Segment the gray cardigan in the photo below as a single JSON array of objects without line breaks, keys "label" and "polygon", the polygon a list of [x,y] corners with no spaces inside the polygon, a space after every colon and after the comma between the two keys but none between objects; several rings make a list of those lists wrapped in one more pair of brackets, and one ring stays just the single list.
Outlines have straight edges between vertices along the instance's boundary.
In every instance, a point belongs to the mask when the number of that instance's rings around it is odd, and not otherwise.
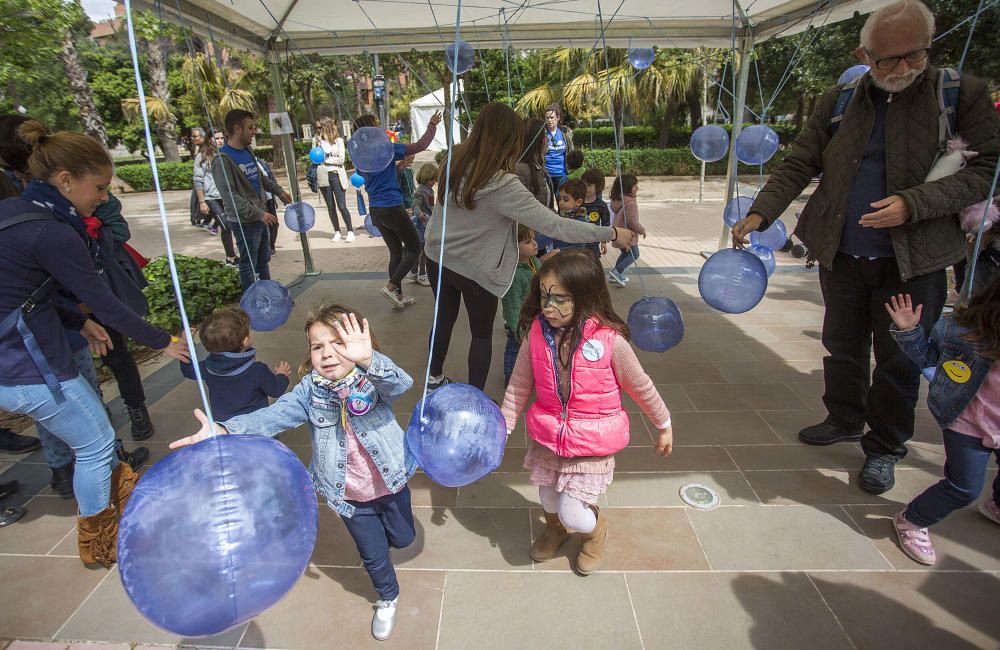
[{"label": "gray cardigan", "polygon": [[[212,161],[212,175],[224,206],[227,221],[249,223],[261,221],[265,212],[266,201],[262,192],[258,192],[233,160],[227,154],[219,153]],[[284,190],[261,170],[259,176],[262,190],[278,196]]]},{"label": "gray cardigan", "polygon": [[[524,186],[516,175],[502,172],[474,195],[475,208],[471,210],[456,205],[452,199],[448,200],[447,228],[443,264],[450,270],[474,281],[494,295],[502,298],[512,282],[518,259],[517,224],[521,223],[540,233],[561,241],[572,243],[609,242],[614,236],[612,228],[593,225],[562,217],[542,205]],[[438,261],[441,245],[443,206],[439,200],[427,227],[425,238],[425,253],[431,260]]]}]

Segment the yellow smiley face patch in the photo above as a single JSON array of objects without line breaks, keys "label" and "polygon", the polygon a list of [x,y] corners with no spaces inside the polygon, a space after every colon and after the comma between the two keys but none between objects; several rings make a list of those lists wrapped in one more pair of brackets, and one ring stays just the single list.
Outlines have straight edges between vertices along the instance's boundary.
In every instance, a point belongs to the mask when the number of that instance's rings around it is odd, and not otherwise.
[{"label": "yellow smiley face patch", "polygon": [[598,222],[600,218],[600,214],[596,211],[593,211],[589,213],[588,217],[590,222],[594,223]]},{"label": "yellow smiley face patch", "polygon": [[958,360],[948,360],[943,363],[942,367],[948,377],[956,383],[963,384],[967,382],[971,377],[971,368],[965,363]]}]

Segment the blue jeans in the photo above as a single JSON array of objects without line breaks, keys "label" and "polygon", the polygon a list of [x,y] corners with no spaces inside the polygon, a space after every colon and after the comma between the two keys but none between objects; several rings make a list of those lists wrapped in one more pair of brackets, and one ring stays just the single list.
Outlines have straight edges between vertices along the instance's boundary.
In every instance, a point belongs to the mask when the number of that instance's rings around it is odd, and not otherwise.
[{"label": "blue jeans", "polygon": [[356,509],[352,518],[342,517],[348,531],[354,539],[365,567],[381,600],[392,600],[399,595],[399,586],[390,555],[390,548],[405,548],[415,540],[415,528],[412,514],[409,488],[405,487],[397,493],[366,502],[347,500]]},{"label": "blue jeans", "polygon": [[[64,467],[74,461],[73,450],[62,440],[49,431],[42,423],[36,423],[36,428],[40,442],[50,468],[54,469]],[[73,355],[72,360],[80,374],[94,390],[100,399],[102,395],[97,379],[95,366],[89,348],[85,348]]]},{"label": "blue jeans", "polygon": [[267,225],[262,222],[254,222],[252,223],[232,223],[231,226],[235,235],[240,256],[239,269],[241,287],[244,292],[253,284],[256,279],[270,279],[269,265],[271,245],[270,240],[270,231]]},{"label": "blue jeans", "polygon": [[[946,429],[944,433],[944,443],[946,454],[943,479],[926,490],[908,504],[905,515],[907,520],[920,527],[928,527],[940,521],[952,512],[975,502],[983,489],[988,461],[993,455],[1000,465],[1000,451],[985,446],[977,438]],[[1000,505],[1000,475],[993,482],[992,498]]]},{"label": "blue jeans", "polygon": [[639,258],[639,248],[636,244],[629,249],[622,249],[614,268],[618,273],[622,273]]},{"label": "blue jeans", "polygon": [[115,433],[107,417],[103,404],[90,384],[81,375],[60,383],[64,399],[58,402],[45,384],[34,384],[15,386],[0,386],[0,409],[25,415],[42,424],[54,435],[69,445],[76,457],[74,488],[81,516],[90,516],[105,510],[109,504],[111,474],[118,461],[114,453]]},{"label": "blue jeans", "polygon": [[507,340],[504,352],[504,385],[507,386],[513,371],[519,352],[521,344],[509,329],[507,331]]}]

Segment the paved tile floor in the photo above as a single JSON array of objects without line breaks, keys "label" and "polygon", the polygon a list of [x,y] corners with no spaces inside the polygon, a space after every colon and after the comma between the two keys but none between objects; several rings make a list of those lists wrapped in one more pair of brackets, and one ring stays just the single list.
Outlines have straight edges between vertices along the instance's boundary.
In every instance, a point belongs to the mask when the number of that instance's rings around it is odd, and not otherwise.
[{"label": "paved tile floor", "polygon": [[[732,317],[711,310],[698,298],[696,268],[660,268],[643,275],[648,293],[677,299],[688,324],[684,343],[666,354],[638,353],[673,412],[676,449],[667,461],[654,456],[649,423],[627,397],[633,441],[619,456],[615,480],[602,501],[611,527],[604,569],[585,579],[572,574],[568,557],[578,546],[570,542],[565,554],[543,565],[531,562],[527,546],[543,524],[536,494],[520,465],[527,442],[523,426],[513,433],[501,470],[470,486],[454,490],[437,486],[420,473],[411,481],[418,538],[411,548],[394,553],[402,589],[398,628],[387,648],[997,648],[1000,644],[1000,529],[968,507],[933,529],[940,560],[932,571],[910,561],[897,549],[889,518],[908,500],[939,478],[944,456],[939,431],[923,405],[918,411],[916,435],[892,491],[877,497],[854,485],[864,455],[856,444],[811,449],[796,442],[797,429],[822,419],[821,300],[815,275],[788,262],[789,271],[774,274],[765,300],[750,313]],[[74,504],[52,496],[43,457],[37,452],[27,457],[0,457],[1,478],[22,480],[28,515],[17,524],[0,531],[0,639],[0,648],[126,648],[134,644],[261,648],[374,648],[368,629],[374,593],[349,536],[333,511],[321,507],[319,536],[311,565],[286,599],[250,623],[209,639],[183,639],[147,624],[126,599],[117,571],[85,569],[75,556]],[[289,323],[276,332],[256,336],[259,358],[272,364],[285,359],[295,366],[306,353],[300,326],[305,312],[320,300],[342,301],[365,313],[392,358],[415,376],[423,376],[432,303],[429,289],[407,286],[419,303],[399,314],[375,294],[382,281],[374,273],[326,274],[305,281]],[[182,381],[175,364],[159,363],[145,369],[157,435],[148,443],[155,461],[167,454],[167,442],[195,430],[196,385]],[[708,484],[720,494],[721,506],[708,512],[687,508],[677,495],[681,484]],[[462,380],[469,336],[462,317],[445,367],[449,375]],[[503,333],[497,328],[488,394],[501,398]],[[305,462],[310,456],[307,431],[299,428],[281,437]],[[612,289],[621,314],[643,293],[635,280],[626,289]],[[400,399],[396,416],[405,425],[420,394],[415,388]],[[712,226],[696,244],[710,245]]]}]

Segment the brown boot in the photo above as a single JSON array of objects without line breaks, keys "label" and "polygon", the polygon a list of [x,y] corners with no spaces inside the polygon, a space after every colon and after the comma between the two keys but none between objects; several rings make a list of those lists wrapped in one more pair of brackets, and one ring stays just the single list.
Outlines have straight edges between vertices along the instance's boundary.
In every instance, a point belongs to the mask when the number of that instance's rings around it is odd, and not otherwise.
[{"label": "brown boot", "polygon": [[124,511],[130,496],[138,481],[139,477],[127,462],[120,462],[113,471],[111,479],[111,504],[116,508],[119,518]]},{"label": "brown boot", "polygon": [[606,518],[602,516],[598,507],[593,505],[589,507],[594,511],[597,518],[596,525],[592,532],[581,535],[583,540],[577,560],[576,569],[579,574],[585,576],[598,569],[603,561],[608,530]]},{"label": "brown boot", "polygon": [[541,536],[532,543],[530,553],[531,558],[537,562],[543,562],[552,559],[561,545],[570,538],[570,534],[560,521],[557,513],[545,513],[546,527]]},{"label": "brown boot", "polygon": [[116,563],[116,545],[118,529],[118,517],[116,508],[112,505],[97,514],[86,517],[78,517],[78,547],[81,560],[86,564],[100,564],[107,568]]}]

